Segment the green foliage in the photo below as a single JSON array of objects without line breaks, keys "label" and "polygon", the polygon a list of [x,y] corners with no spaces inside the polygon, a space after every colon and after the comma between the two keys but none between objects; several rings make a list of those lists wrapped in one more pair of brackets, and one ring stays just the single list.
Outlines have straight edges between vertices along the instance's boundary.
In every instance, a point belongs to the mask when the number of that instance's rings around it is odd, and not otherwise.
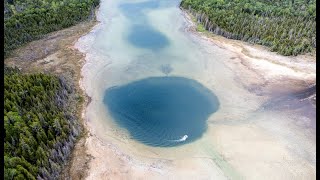
[{"label": "green foliage", "polygon": [[4,141],[5,179],[56,179],[72,148],[74,142],[80,131],[78,123],[73,115],[69,111],[68,105],[70,95],[74,92],[65,82],[63,78],[42,74],[37,74],[25,75],[20,73],[18,69],[5,68],[4,89],[4,96],[5,100],[4,109],[4,122],[5,132]]},{"label": "green foliage", "polygon": [[204,32],[206,30],[203,25],[199,23],[198,25],[197,23],[197,31],[202,32]]},{"label": "green foliage", "polygon": [[297,55],[313,51],[316,47],[316,15],[315,0],[257,0],[182,0],[181,6],[185,9],[189,11],[195,16],[197,21],[203,25],[205,29],[214,33],[228,38],[242,40],[263,45],[270,47],[272,51],[275,51],[283,55]]},{"label": "green foliage", "polygon": [[12,50],[26,43],[43,37],[45,34],[71,26],[81,21],[88,19],[94,13],[94,7],[98,5],[99,0],[5,0],[4,3],[4,51],[6,55]]}]

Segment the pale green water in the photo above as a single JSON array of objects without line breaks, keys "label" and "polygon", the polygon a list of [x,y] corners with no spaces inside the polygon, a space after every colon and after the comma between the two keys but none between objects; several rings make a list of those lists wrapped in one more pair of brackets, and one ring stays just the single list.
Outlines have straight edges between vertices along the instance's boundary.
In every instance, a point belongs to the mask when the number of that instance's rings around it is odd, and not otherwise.
[{"label": "pale green water", "polygon": [[[219,152],[217,146],[226,142],[215,142],[214,129],[229,127],[241,127],[261,124],[271,131],[271,135],[292,145],[303,158],[315,161],[314,147],[302,149],[304,143],[311,145],[292,134],[296,132],[288,128],[286,123],[289,117],[258,110],[263,101],[263,97],[252,94],[243,87],[230,67],[226,65],[235,54],[206,41],[184,30],[188,24],[179,7],[180,0],[164,0],[154,1],[132,0],[102,0],[98,14],[98,19],[101,23],[95,27],[93,31],[80,39],[77,46],[87,55],[85,65],[82,70],[83,78],[82,85],[92,100],[86,111],[86,117],[89,121],[89,126],[94,134],[105,141],[114,143],[124,152],[136,158],[181,160],[188,159],[204,158],[202,164],[209,164],[205,160],[209,159],[213,162],[208,169],[203,169],[202,173],[213,179],[217,177],[222,178],[241,179],[241,173],[236,169],[222,156],[223,152]],[[134,138],[131,131],[116,122],[103,101],[105,97],[106,90],[115,86],[124,86],[132,82],[154,77],[176,76],[194,80],[216,95],[219,101],[219,109],[214,113],[209,113],[205,120],[206,128],[196,140],[182,146],[166,148],[153,147],[147,146]],[[211,172],[215,168],[219,168],[222,172]],[[188,113],[193,114],[191,109]],[[252,169],[256,168],[253,163]],[[181,131],[181,136],[185,135]]]}]

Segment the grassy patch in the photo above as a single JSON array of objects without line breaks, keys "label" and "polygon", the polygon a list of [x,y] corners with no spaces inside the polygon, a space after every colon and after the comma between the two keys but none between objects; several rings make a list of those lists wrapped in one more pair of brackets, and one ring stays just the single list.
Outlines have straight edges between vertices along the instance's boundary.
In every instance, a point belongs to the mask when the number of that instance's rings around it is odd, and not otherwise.
[{"label": "grassy patch", "polygon": [[202,24],[198,23],[197,26],[196,30],[200,32],[205,32],[206,30]]}]

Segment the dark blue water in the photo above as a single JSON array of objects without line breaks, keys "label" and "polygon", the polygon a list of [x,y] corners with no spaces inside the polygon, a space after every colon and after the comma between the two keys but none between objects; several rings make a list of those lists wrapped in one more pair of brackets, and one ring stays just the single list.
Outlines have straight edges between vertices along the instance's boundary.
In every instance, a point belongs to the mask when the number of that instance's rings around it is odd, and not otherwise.
[{"label": "dark blue water", "polygon": [[136,47],[156,51],[160,50],[169,45],[169,41],[167,37],[162,33],[153,28],[150,24],[143,11],[150,9],[159,8],[159,1],[148,1],[147,2],[135,3],[125,3],[120,5],[119,8],[122,12],[132,23],[129,27],[128,32],[126,39],[128,42]]},{"label": "dark blue water", "polygon": [[108,108],[109,112],[118,125],[127,129],[133,138],[145,144],[152,146],[161,146],[163,147],[180,145],[191,142],[201,137],[206,130],[207,126],[206,122],[209,116],[218,110],[219,106],[219,101],[215,95],[199,83],[193,80],[180,77],[151,77],[121,86],[107,89],[105,93],[104,102]]}]

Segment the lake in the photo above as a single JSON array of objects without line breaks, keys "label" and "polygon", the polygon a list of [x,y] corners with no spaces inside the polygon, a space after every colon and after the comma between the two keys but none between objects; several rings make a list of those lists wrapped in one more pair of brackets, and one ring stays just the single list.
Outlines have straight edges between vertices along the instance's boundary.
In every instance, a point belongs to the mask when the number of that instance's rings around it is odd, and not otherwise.
[{"label": "lake", "polygon": [[209,90],[197,82],[193,80],[180,77],[152,77],[133,82],[122,86],[107,89],[104,101],[115,121],[121,126],[129,130],[131,136],[135,139],[143,143],[153,146],[172,146],[181,145],[195,140],[201,137],[207,127],[207,117],[218,110],[219,106],[219,102],[216,96]]}]

